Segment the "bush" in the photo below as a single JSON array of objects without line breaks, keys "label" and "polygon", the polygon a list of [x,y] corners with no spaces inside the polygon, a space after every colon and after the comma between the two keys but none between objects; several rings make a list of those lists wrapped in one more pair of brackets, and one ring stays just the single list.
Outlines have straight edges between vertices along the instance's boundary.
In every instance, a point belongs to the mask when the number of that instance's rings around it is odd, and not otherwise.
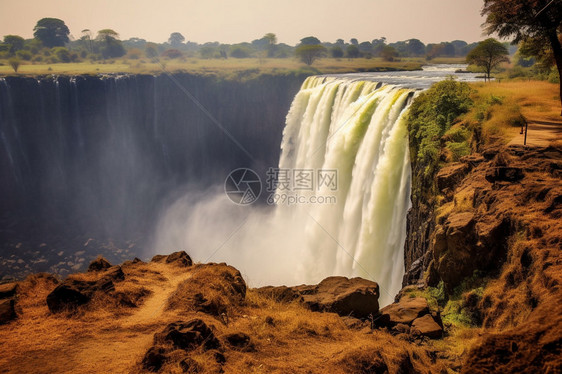
[{"label": "bush", "polygon": [[248,47],[238,46],[233,46],[230,52],[230,56],[234,58],[247,58],[251,56],[251,52],[252,52]]},{"label": "bush", "polygon": [[184,56],[183,55],[182,52],[176,49],[168,49],[162,53],[162,56],[167,58],[174,59],[180,58]]},{"label": "bush", "polygon": [[58,61],[66,63],[71,61],[71,55],[68,49],[64,47],[55,47],[51,49],[52,54],[56,57]]},{"label": "bush", "polygon": [[[442,138],[452,125],[455,120],[462,114],[467,113],[473,103],[470,97],[472,90],[468,84],[461,82],[457,82],[452,78],[435,84],[429,89],[421,93],[414,101],[410,107],[407,119],[412,149],[411,157],[413,162],[418,164],[424,170],[423,177],[430,180],[436,170],[442,147]],[[452,150],[459,152],[465,146],[452,146]],[[462,135],[459,140],[466,141]]]},{"label": "bush", "polygon": [[132,59],[135,60],[140,59],[143,54],[143,53],[140,49],[136,48],[133,48],[129,50],[126,56],[128,59]]},{"label": "bush", "polygon": [[20,50],[16,52],[16,55],[19,59],[27,61],[30,61],[32,57],[32,54],[28,51],[24,50]]}]

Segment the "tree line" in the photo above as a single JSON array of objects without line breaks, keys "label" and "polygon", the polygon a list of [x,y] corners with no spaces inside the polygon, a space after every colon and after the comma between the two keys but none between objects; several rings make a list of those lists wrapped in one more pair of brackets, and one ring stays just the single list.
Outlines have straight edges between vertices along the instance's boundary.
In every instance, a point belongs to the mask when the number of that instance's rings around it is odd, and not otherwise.
[{"label": "tree line", "polygon": [[123,57],[133,59],[165,57],[172,58],[198,57],[206,59],[215,58],[291,58],[297,55],[304,63],[311,64],[319,57],[346,58],[367,58],[380,57],[390,61],[404,57],[424,57],[428,60],[438,57],[464,57],[477,45],[458,40],[427,45],[417,39],[388,43],[385,37],[361,42],[354,38],[347,42],[340,38],[333,43],[321,41],[313,36],[303,38],[298,45],[293,46],[277,42],[276,34],[270,33],[252,41],[233,44],[225,44],[214,42],[200,44],[188,41],[180,32],[172,32],[166,43],[156,43],[134,37],[127,40],[121,40],[118,33],[112,29],[105,29],[94,32],[88,29],[81,30],[79,38],[73,37],[64,21],[56,18],[42,18],[34,27],[32,40],[16,35],[5,35],[0,45],[0,59],[16,58],[20,60],[42,63],[60,63],[84,61],[95,61]]}]

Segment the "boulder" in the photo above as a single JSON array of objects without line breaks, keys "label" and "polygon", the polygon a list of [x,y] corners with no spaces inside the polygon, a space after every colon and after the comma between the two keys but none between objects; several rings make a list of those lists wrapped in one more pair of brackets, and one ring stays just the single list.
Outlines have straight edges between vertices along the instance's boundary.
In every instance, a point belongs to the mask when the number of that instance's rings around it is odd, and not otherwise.
[{"label": "boulder", "polygon": [[165,261],[167,263],[173,263],[180,266],[185,267],[192,266],[193,264],[192,260],[188,254],[184,251],[178,251],[168,255]]},{"label": "boulder", "polygon": [[0,300],[3,299],[11,298],[15,297],[18,289],[18,284],[14,282],[12,283],[0,284]]},{"label": "boulder", "polygon": [[154,335],[155,344],[162,343],[172,344],[176,348],[182,349],[188,351],[193,350],[201,346],[206,350],[215,349],[220,347],[220,343],[209,326],[202,319],[193,319],[187,322],[177,322],[171,323],[161,332]]},{"label": "boulder", "polygon": [[339,276],[326,278],[315,287],[312,293],[303,295],[303,301],[311,310],[316,311],[333,312],[343,316],[347,316],[351,315],[358,318],[365,318],[371,315],[375,316],[378,312],[379,285],[375,282],[360,278],[354,278],[350,279]]},{"label": "boulder", "polygon": [[239,333],[234,333],[228,334],[224,337],[228,345],[232,348],[243,351],[254,351],[254,346],[249,335],[241,332],[237,332]]},{"label": "boulder", "polygon": [[49,310],[53,313],[57,313],[66,310],[71,310],[81,305],[87,304],[92,298],[96,292],[109,293],[115,289],[113,282],[109,279],[103,278],[97,281],[81,281],[72,279],[68,279],[54,289],[47,297],[47,303]]},{"label": "boulder", "polygon": [[519,181],[519,180],[523,179],[525,175],[523,169],[518,167],[504,166],[498,166],[489,169],[486,173],[485,179],[491,183],[500,181],[513,182]]},{"label": "boulder", "polygon": [[147,351],[142,360],[142,364],[143,368],[151,372],[158,372],[164,364],[167,359],[166,353],[164,348],[160,347],[155,347],[153,346]]},{"label": "boulder", "polygon": [[407,296],[402,298],[397,302],[389,305],[381,309],[381,316],[380,320],[384,322],[388,321],[388,326],[394,326],[398,324],[410,324],[417,318],[429,313],[429,307],[425,298],[411,298]]},{"label": "boulder", "polygon": [[166,255],[155,255],[151,260],[151,262],[164,262],[167,257]]},{"label": "boulder", "polygon": [[184,267],[192,266],[193,264],[192,260],[188,254],[184,251],[178,251],[168,255],[156,255],[152,258],[151,262],[155,262],[171,264],[175,264]]},{"label": "boulder", "polygon": [[100,256],[93,261],[89,264],[88,268],[88,272],[96,272],[105,270],[111,268],[112,265],[104,258]]},{"label": "boulder", "polygon": [[115,266],[108,268],[101,279],[108,280],[115,282],[119,282],[125,280],[125,275],[123,271],[122,270],[121,266]]},{"label": "boulder", "polygon": [[6,299],[0,300],[0,325],[7,323],[13,320],[17,317],[15,310],[15,302],[13,298],[9,299]]},{"label": "boulder", "polygon": [[441,326],[436,322],[430,314],[426,314],[416,319],[412,322],[411,329],[411,334],[415,336],[425,336],[433,339],[437,339],[442,337],[443,330]]}]

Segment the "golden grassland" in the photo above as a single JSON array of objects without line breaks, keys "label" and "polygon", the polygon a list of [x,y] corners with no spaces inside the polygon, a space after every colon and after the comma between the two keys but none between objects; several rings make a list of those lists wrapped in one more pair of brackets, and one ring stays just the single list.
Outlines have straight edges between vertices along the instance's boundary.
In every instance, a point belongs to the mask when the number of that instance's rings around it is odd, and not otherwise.
[{"label": "golden grassland", "polygon": [[[255,58],[239,59],[211,59],[187,58],[182,60],[175,59],[169,60],[163,59],[158,62],[152,62],[147,59],[143,60],[119,59],[95,62],[60,63],[52,64],[39,64],[23,63],[16,74],[6,61],[0,61],[0,75],[22,75],[26,76],[56,74],[76,75],[81,74],[106,74],[119,73],[142,74],[158,74],[165,71],[173,73],[180,72],[207,75],[223,75],[227,76],[244,72],[279,74],[297,71],[309,72],[315,74],[347,73],[356,72],[394,70],[416,70],[427,63],[423,58],[405,58],[394,61],[386,61],[381,58],[359,58],[355,59],[337,58],[323,58],[308,66],[295,58],[276,59],[270,58],[259,59]],[[431,60],[431,63],[463,63],[463,59],[455,58]]]},{"label": "golden grassland", "polygon": [[514,80],[508,81],[481,83],[471,83],[475,90],[473,95],[474,105],[471,110],[461,119],[473,124],[480,124],[482,128],[482,134],[485,140],[492,138],[500,138],[504,143],[508,143],[517,137],[521,137],[520,133],[521,127],[526,123],[549,123],[555,126],[562,126],[562,119],[560,115],[559,85],[543,81],[529,80]]}]

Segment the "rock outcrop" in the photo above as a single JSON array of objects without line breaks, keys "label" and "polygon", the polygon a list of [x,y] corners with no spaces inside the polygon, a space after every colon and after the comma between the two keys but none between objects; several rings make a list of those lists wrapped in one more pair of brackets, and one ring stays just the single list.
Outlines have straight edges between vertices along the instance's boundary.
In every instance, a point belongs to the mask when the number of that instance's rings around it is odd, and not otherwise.
[{"label": "rock outcrop", "polygon": [[13,283],[0,284],[0,325],[5,324],[17,318],[17,314],[15,308],[15,302],[17,294],[19,287],[17,283],[13,282]]},{"label": "rock outcrop", "polygon": [[192,266],[193,264],[192,260],[188,254],[184,251],[178,251],[172,253],[169,255],[156,255],[152,258],[151,262],[158,262],[170,264],[174,264],[179,266],[184,267]]},{"label": "rock outcrop", "polygon": [[337,313],[341,316],[352,316],[358,318],[366,318],[377,314],[379,308],[378,299],[380,294],[378,283],[361,278],[329,277],[322,281],[317,285],[304,285],[291,287],[283,286],[274,287],[270,286],[258,289],[259,293],[265,296],[281,302],[288,302],[296,300],[303,302],[310,309],[314,311],[329,312]]},{"label": "rock outcrop", "polygon": [[46,301],[49,309],[53,313],[58,313],[67,310],[72,310],[91,301],[96,292],[108,293],[115,290],[113,282],[109,279],[102,278],[98,281],[82,281],[70,279],[57,286],[47,297]]},{"label": "rock outcrop", "polygon": [[52,313],[56,313],[73,310],[82,305],[89,303],[96,293],[111,294],[115,289],[114,282],[120,282],[124,280],[125,276],[120,266],[114,266],[104,270],[99,271],[100,275],[97,280],[81,280],[69,278],[60,284],[48,295],[46,300],[49,309]]},{"label": "rock outcrop", "polygon": [[414,337],[426,337],[434,339],[442,337],[443,331],[443,326],[438,312],[431,312],[426,299],[419,297],[411,297],[404,295],[396,302],[381,309],[380,314],[376,317],[375,324],[376,326],[390,329],[393,333],[410,335]]},{"label": "rock outcrop", "polygon": [[100,256],[90,263],[88,267],[88,272],[94,272],[101,271],[109,269],[112,265],[104,258]]},{"label": "rock outcrop", "polygon": [[15,319],[17,315],[16,316],[15,305],[15,300],[12,298],[7,298],[9,299],[4,299],[0,300],[0,325],[7,323]]}]

